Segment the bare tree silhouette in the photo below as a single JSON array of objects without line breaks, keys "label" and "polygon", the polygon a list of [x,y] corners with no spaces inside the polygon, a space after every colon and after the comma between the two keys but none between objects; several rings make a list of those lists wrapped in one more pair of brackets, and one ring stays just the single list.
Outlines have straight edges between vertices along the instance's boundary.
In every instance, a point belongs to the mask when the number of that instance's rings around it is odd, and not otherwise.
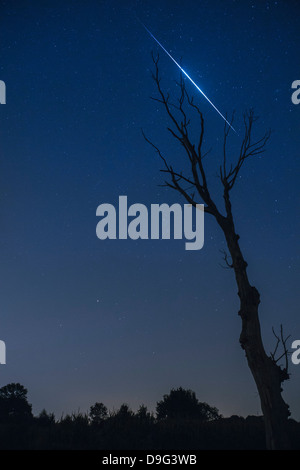
[{"label": "bare tree silhouette", "polygon": [[[180,193],[193,206],[203,201],[205,212],[215,218],[225,237],[229,253],[223,252],[226,266],[234,271],[240,302],[239,314],[242,321],[242,327],[239,339],[258,390],[265,422],[266,438],[266,445],[268,449],[289,449],[289,441],[287,433],[287,422],[290,414],[289,407],[282,398],[282,383],[289,378],[287,359],[285,367],[281,367],[275,357],[280,341],[284,348],[283,356],[287,357],[286,341],[281,331],[281,337],[277,337],[277,345],[275,353],[267,355],[263,344],[258,311],[260,300],[260,295],[257,289],[250,284],[247,273],[247,264],[242,253],[239,242],[240,238],[236,231],[230,195],[242,168],[246,160],[263,153],[270,135],[269,130],[258,140],[252,140],[253,127],[256,119],[252,109],[244,115],[244,132],[238,156],[235,164],[228,162],[228,137],[231,127],[225,122],[222,162],[219,168],[219,177],[222,185],[225,210],[224,216],[210,192],[203,160],[206,154],[203,152],[204,120],[202,113],[187,92],[182,76],[178,84],[180,92],[179,98],[175,103],[170,101],[170,95],[162,90],[158,63],[160,58],[152,55],[154,66],[153,78],[159,94],[159,98],[152,98],[163,106],[173,126],[167,129],[184,150],[190,165],[190,175],[184,175],[182,171],[174,168],[156,145],[143,134],[145,139],[156,151],[165,165],[161,171],[168,176],[163,185]],[[200,124],[199,140],[197,144],[193,143],[189,134],[190,120],[186,110],[197,112]]]}]

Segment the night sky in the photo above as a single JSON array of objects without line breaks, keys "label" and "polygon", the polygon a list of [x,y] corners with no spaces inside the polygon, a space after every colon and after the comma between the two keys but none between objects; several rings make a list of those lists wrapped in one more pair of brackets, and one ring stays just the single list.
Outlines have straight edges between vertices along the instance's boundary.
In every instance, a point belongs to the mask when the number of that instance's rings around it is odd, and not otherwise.
[{"label": "night sky", "polygon": [[[233,209],[242,249],[249,266],[249,279],[261,293],[261,322],[267,352],[274,350],[273,326],[278,330],[281,322],[291,341],[300,339],[299,298],[299,161],[300,107],[291,102],[291,83],[300,78],[299,61],[300,17],[298,1],[171,0],[115,1],[0,0],[0,79],[6,82],[8,104],[0,106],[0,221],[1,225],[0,270],[0,339],[7,343],[7,365],[0,366],[0,386],[18,381],[28,388],[34,412],[38,413],[43,407],[60,417],[62,412],[85,411],[98,400],[115,409],[126,401],[134,410],[143,402],[153,410],[156,402],[173,387],[192,388],[199,399],[219,408],[221,414],[260,414],[259,397],[238,340],[241,326],[237,313],[239,305],[233,271],[221,269],[222,257],[219,250],[225,248],[223,235],[213,219],[205,214],[205,245],[201,251],[184,251],[184,240],[99,240],[96,236],[96,207],[102,203],[118,204],[118,195],[128,195],[128,203],[185,203],[176,192],[159,186],[163,179],[161,161],[142,137],[141,128],[178,169],[188,168],[185,157],[166,129],[169,123],[162,107],[149,98],[157,93],[151,75],[152,66],[151,51],[158,52],[158,47],[136,19],[136,14],[174,56],[224,114],[236,110],[235,127],[240,135],[231,134],[230,147],[234,161],[241,139],[242,113],[252,106],[259,117],[254,133],[259,138],[269,127],[273,131],[266,153],[245,165],[232,195]],[[223,121],[190,83],[187,87],[204,113],[206,129],[205,149],[213,148],[206,161],[211,192],[222,205],[222,190],[216,174],[221,160]],[[290,365],[291,379],[285,386],[284,398],[290,404],[293,418],[300,419],[300,366]],[[163,87],[173,95],[177,93],[178,68],[162,51],[160,65]]]}]

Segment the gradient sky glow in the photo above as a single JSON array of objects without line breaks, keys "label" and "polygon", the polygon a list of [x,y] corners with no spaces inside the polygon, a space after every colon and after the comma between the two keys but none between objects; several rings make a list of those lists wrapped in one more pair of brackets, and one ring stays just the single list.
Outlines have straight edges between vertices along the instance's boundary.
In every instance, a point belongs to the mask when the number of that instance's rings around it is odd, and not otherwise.
[{"label": "gradient sky glow", "polygon": [[[205,214],[205,245],[199,252],[184,251],[184,241],[148,240],[99,241],[96,236],[96,207],[105,202],[117,205],[119,195],[127,195],[129,204],[139,202],[143,204],[185,202],[173,191],[157,186],[162,182],[161,163],[141,135],[141,127],[178,168],[186,169],[186,159],[165,129],[169,123],[160,105],[148,98],[157,92],[151,76],[151,50],[157,53],[158,47],[135,18],[136,14],[171,53],[224,114],[236,110],[235,127],[239,134],[242,128],[242,113],[251,106],[260,117],[255,129],[258,137],[271,127],[273,133],[265,154],[245,165],[232,195],[233,208],[250,279],[261,293],[261,322],[267,353],[274,348],[271,326],[278,329],[281,322],[292,340],[300,339],[299,298],[299,181],[300,107],[291,103],[291,82],[300,78],[299,61],[300,20],[298,1],[173,0],[115,1],[84,0],[0,1],[0,79],[6,82],[8,103],[0,107],[0,217],[1,227],[0,268],[0,337],[7,345],[7,366],[0,366],[0,386],[15,381],[27,386],[35,414],[44,407],[60,416],[62,412],[85,411],[97,400],[112,408],[126,401],[134,410],[143,402],[153,410],[156,402],[173,387],[192,388],[199,399],[219,408],[224,415],[260,413],[259,397],[238,341],[240,329],[237,290],[232,271],[221,269],[223,238],[214,220]],[[205,148],[213,148],[206,160],[211,191],[222,204],[221,189],[215,175],[220,161],[223,127],[223,121],[194,87],[186,84],[204,113],[206,127]],[[284,397],[290,405],[293,417],[300,420],[300,366],[291,365],[292,380],[285,384]],[[178,68],[161,52],[162,86],[173,94],[177,92]],[[240,140],[233,132],[230,145],[234,159]]]}]

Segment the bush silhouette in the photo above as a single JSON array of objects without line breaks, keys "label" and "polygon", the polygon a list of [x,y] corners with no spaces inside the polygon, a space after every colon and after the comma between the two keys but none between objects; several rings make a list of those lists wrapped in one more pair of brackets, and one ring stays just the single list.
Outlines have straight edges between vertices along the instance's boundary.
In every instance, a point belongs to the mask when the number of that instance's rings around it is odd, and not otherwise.
[{"label": "bush silhouette", "polygon": [[163,396],[163,400],[158,402],[156,408],[157,418],[158,420],[167,419],[193,419],[201,421],[209,421],[220,418],[219,411],[215,408],[210,406],[206,403],[201,403],[196,397],[195,392],[190,390],[186,390],[181,387],[180,388],[171,390],[169,394]]},{"label": "bush silhouette", "polygon": [[51,425],[55,424],[55,415],[52,413],[47,413],[47,412],[44,408],[40,413],[37,418],[35,418],[38,425],[45,427],[51,426]]},{"label": "bush silhouette", "polygon": [[13,422],[22,423],[30,421],[33,417],[32,412],[32,405],[29,404],[27,400],[27,389],[22,385],[18,383],[11,383],[1,388],[0,389],[0,422]]},{"label": "bush silhouette", "polygon": [[106,406],[102,403],[97,402],[92,406],[90,407],[89,416],[90,420],[92,424],[97,425],[101,424],[108,416],[108,411]]}]

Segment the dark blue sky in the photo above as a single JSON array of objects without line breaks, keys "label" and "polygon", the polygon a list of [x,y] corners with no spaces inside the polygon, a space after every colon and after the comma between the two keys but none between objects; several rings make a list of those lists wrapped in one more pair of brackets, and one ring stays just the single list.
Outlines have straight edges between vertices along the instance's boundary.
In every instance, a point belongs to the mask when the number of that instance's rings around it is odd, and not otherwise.
[{"label": "dark blue sky", "polygon": [[[0,368],[0,386],[16,380],[27,386],[36,413],[44,407],[60,416],[62,412],[85,410],[97,400],[112,408],[126,402],[135,409],[143,402],[153,409],[156,402],[173,387],[193,388],[200,400],[218,407],[224,415],[260,413],[259,398],[238,340],[240,329],[237,292],[232,272],[220,268],[223,238],[215,222],[205,215],[205,247],[199,252],[185,252],[183,241],[101,241],[96,238],[96,207],[105,202],[117,204],[119,195],[127,195],[130,203],[184,202],[178,195],[158,186],[162,182],[161,163],[142,137],[141,127],[179,169],[187,167],[184,157],[165,129],[169,122],[159,105],[148,98],[156,92],[151,76],[151,50],[158,51],[156,44],[134,18],[137,14],[201,87],[224,114],[236,110],[235,128],[242,130],[242,113],[252,106],[260,117],[256,127],[257,137],[270,127],[274,132],[263,157],[247,162],[232,195],[236,226],[249,267],[249,278],[261,293],[261,321],[267,352],[273,348],[272,326],[278,328],[281,322],[292,340],[300,339],[299,300],[299,161],[300,107],[291,103],[291,83],[299,77],[299,47],[300,31],[299,6],[296,1],[236,1],[232,0],[176,1],[11,1],[0,1],[0,77],[7,85],[7,104],[0,107],[0,210],[1,232],[0,267],[0,338],[7,344],[7,365]],[[221,204],[221,189],[215,174],[220,163],[223,121],[196,90],[186,84],[204,113],[206,125],[205,146],[214,148],[207,160],[207,170],[212,192]],[[292,379],[285,386],[285,397],[295,418],[299,419],[300,366],[291,365]],[[162,85],[173,94],[177,91],[178,70],[168,57],[161,55]],[[232,134],[231,145],[233,159],[241,139]]]}]

